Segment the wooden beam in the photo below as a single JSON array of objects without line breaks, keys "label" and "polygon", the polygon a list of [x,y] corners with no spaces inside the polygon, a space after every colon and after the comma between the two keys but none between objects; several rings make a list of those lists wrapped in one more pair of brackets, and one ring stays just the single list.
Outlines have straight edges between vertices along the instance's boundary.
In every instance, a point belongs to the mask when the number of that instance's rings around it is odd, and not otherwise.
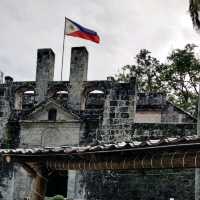
[{"label": "wooden beam", "polygon": [[108,156],[104,155],[104,157],[100,156],[100,157],[96,156],[95,159],[88,160],[84,159],[78,160],[59,160],[51,159],[46,161],[46,165],[48,169],[55,170],[122,170],[145,169],[158,169],[189,168],[193,168],[200,167],[200,152],[196,151],[187,152],[185,151],[180,152],[176,150],[175,152],[149,153],[135,154],[129,155],[118,155],[118,157],[114,156]]},{"label": "wooden beam", "polygon": [[25,170],[33,177],[36,177],[36,173],[37,174],[35,170],[33,169],[35,168],[32,168],[30,163],[22,162],[20,162],[20,163]]},{"label": "wooden beam", "polygon": [[46,177],[47,171],[44,167],[40,162],[36,163],[23,163],[23,165],[26,170],[33,175],[33,187],[31,193],[31,200],[44,200],[46,191],[47,180]]},{"label": "wooden beam", "polygon": [[46,189],[46,185],[47,181],[46,180],[42,175],[37,173],[36,178],[35,176],[35,180],[34,189],[32,191],[31,200],[44,200],[45,196]]}]

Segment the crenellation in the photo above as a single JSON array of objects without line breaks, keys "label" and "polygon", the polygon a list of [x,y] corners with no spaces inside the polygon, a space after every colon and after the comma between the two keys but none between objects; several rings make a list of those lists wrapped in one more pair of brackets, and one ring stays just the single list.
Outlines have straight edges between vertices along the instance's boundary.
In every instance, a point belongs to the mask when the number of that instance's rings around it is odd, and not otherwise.
[{"label": "crenellation", "polygon": [[85,98],[83,95],[84,89],[83,82],[86,81],[87,81],[88,61],[88,53],[86,48],[84,47],[73,47],[71,51],[71,56],[70,71],[70,75],[69,79],[71,87],[70,86],[69,93],[70,93],[69,98],[69,106],[74,109],[79,110],[84,110],[85,106]]},{"label": "crenellation", "polygon": [[55,56],[54,52],[50,49],[39,49],[37,53],[37,61],[36,80],[36,93],[37,103],[41,103],[43,101],[47,100],[48,96],[47,97],[48,85],[49,81],[53,81],[54,73],[54,68]]}]

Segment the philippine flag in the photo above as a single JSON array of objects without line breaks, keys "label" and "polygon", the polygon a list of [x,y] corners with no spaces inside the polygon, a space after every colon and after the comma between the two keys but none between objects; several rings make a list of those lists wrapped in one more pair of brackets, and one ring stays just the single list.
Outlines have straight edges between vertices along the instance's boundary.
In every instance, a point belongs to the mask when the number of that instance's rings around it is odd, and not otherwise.
[{"label": "philippine flag", "polygon": [[100,42],[100,39],[97,33],[94,31],[84,27],[73,21],[67,18],[65,18],[65,35],[76,37],[82,38],[88,40],[98,43]]}]

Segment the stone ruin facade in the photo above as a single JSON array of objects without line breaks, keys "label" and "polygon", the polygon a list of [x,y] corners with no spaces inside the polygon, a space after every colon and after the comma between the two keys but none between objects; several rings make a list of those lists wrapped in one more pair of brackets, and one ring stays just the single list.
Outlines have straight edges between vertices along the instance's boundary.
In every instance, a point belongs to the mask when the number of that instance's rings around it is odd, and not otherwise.
[{"label": "stone ruin facade", "polygon": [[[118,82],[112,77],[108,77],[107,80],[93,81],[87,81],[88,61],[88,53],[85,47],[74,47],[71,51],[71,55],[70,74],[69,81],[53,81],[55,54],[51,49],[38,49],[37,56],[36,81],[15,82],[12,77],[6,76],[4,82],[0,84],[0,136],[2,148],[29,148],[49,146],[69,146],[88,145],[100,143],[112,143],[125,141],[142,140],[148,138],[167,137],[191,135],[196,134],[196,119],[186,112],[177,107],[168,101],[164,95],[159,93],[139,93],[137,90],[136,78],[132,76],[128,82]],[[47,196],[52,196],[56,194],[61,194],[66,197],[75,199],[104,200],[111,199],[116,200],[120,199],[127,200],[131,199],[136,200],[158,199],[161,200],[173,198],[181,200],[184,199],[194,199],[194,170],[166,170],[164,171],[122,171],[118,172],[110,171],[102,171],[98,172],[94,171],[87,172],[81,171],[70,171],[59,174],[54,172],[48,177]],[[28,197],[32,187],[32,179],[28,173],[19,165],[15,165],[8,168],[2,167],[0,173],[0,199],[7,200],[23,200]]]}]

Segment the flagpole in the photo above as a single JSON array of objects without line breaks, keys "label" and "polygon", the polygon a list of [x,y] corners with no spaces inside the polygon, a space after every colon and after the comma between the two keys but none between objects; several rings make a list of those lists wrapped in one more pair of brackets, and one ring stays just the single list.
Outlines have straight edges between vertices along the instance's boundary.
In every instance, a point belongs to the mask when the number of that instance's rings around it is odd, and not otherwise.
[{"label": "flagpole", "polygon": [[63,42],[62,56],[62,60],[61,71],[61,82],[63,79],[63,69],[64,57],[65,43],[65,38],[66,24],[66,16],[65,18],[64,25],[64,29]]}]

